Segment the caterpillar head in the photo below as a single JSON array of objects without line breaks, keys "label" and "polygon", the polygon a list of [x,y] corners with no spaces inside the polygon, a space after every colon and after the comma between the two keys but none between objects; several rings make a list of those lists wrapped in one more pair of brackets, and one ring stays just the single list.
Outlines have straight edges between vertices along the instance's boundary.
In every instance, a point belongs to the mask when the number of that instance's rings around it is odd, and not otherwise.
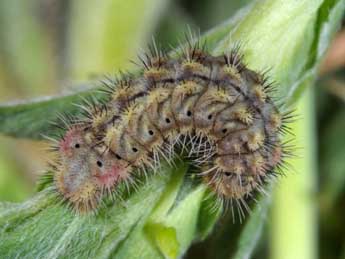
[{"label": "caterpillar head", "polygon": [[54,178],[56,186],[63,198],[72,204],[75,210],[79,212],[85,212],[97,208],[104,193],[114,188],[119,181],[127,178],[127,166],[123,161],[116,158],[112,153],[101,148],[93,148],[84,141],[85,131],[81,128],[77,127],[73,127],[66,132],[65,137],[61,140],[59,148],[59,158],[60,156],[59,166]]}]

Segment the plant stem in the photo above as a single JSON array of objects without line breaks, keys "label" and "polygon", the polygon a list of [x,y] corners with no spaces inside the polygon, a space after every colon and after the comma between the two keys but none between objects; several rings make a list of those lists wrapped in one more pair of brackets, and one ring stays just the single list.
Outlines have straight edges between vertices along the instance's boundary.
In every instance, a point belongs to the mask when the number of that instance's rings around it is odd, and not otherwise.
[{"label": "plant stem", "polygon": [[298,158],[294,158],[291,162],[292,168],[285,171],[286,177],[280,180],[276,187],[272,211],[271,238],[271,259],[294,259],[298,258],[309,259],[317,258],[317,220],[315,194],[316,183],[315,136],[315,118],[314,95],[313,90],[310,86],[305,92],[302,98],[299,100],[296,113],[302,116],[293,124],[292,129],[297,138],[297,147],[304,147],[298,151]]}]

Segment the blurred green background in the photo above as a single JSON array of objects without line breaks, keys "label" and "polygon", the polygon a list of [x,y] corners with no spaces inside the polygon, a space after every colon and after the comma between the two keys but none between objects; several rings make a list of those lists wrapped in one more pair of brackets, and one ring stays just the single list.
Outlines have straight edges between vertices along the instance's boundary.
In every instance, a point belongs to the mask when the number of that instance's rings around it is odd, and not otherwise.
[{"label": "blurred green background", "polygon": [[[128,60],[134,60],[138,52],[145,49],[153,35],[162,48],[169,49],[182,42],[189,25],[192,30],[203,32],[222,22],[251,1],[207,0],[105,0],[100,1],[84,0],[21,0],[0,0],[0,102],[5,103],[10,101],[60,93],[104,75],[111,75],[120,69],[132,69],[135,65]],[[312,176],[303,178],[303,167],[296,168],[295,172],[278,182],[272,208],[262,238],[253,258],[345,258],[345,86],[345,22],[337,35],[320,69],[319,77],[313,89],[309,89],[299,109],[311,110],[312,118],[308,118],[308,132],[305,137],[311,139],[311,145],[315,148],[317,165],[311,165]],[[0,201],[23,201],[35,192],[35,182],[40,172],[46,168],[47,155],[45,143],[14,139],[0,135]],[[229,219],[225,218],[215,230],[218,234],[213,235],[206,241],[191,248],[186,258],[218,258],[211,251],[216,251],[219,246],[231,246],[232,237],[227,240],[219,239],[227,229],[220,226],[228,224]],[[312,193],[307,202],[301,201],[301,197],[293,191],[302,182],[307,182],[307,187]],[[299,233],[308,240],[299,241]]]}]

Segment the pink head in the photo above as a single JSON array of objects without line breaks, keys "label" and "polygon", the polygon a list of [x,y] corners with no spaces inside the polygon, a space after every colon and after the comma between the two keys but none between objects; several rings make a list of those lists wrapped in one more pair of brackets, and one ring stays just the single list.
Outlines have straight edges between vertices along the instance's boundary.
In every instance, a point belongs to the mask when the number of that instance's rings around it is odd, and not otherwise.
[{"label": "pink head", "polygon": [[58,190],[74,207],[77,211],[82,212],[88,211],[96,208],[105,191],[110,192],[121,180],[125,180],[128,176],[127,164],[123,160],[115,158],[117,157],[109,152],[104,147],[93,148],[85,142],[85,138],[86,132],[80,127],[71,127],[66,133],[64,137],[59,144],[59,151],[60,165],[55,176],[55,183]]}]

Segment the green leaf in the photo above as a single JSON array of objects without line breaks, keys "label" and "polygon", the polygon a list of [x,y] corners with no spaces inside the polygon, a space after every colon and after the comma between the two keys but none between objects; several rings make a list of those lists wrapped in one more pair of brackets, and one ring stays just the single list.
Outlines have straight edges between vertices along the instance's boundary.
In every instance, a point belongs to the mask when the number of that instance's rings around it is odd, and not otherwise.
[{"label": "green leaf", "polygon": [[10,103],[0,106],[0,131],[4,134],[16,137],[26,138],[41,139],[45,135],[49,136],[54,135],[60,131],[52,123],[58,121],[61,114],[68,114],[77,115],[81,111],[75,104],[81,103],[86,96],[91,96],[92,92],[91,90],[87,91],[83,91],[78,91],[69,94],[58,96],[41,98],[26,102]]},{"label": "green leaf", "polygon": [[[1,237],[1,244],[0,248],[2,256],[9,258],[18,257],[37,258],[41,258],[42,255],[46,256],[84,258],[88,256],[100,258],[105,258],[113,254],[121,252],[121,248],[125,245],[124,240],[129,240],[131,233],[145,224],[147,218],[162,194],[170,180],[174,181],[175,174],[173,174],[167,169],[167,174],[154,177],[143,186],[138,191],[133,193],[124,203],[118,202],[112,206],[102,210],[96,215],[77,216],[64,205],[60,205],[56,204],[55,198],[50,189],[46,189],[30,200],[21,204],[14,204],[10,206],[6,206],[0,215]],[[19,246],[21,250],[12,249]]]},{"label": "green leaf", "polygon": [[147,229],[150,236],[153,239],[160,250],[167,258],[177,258],[186,251],[194,239],[195,234],[197,230],[197,225],[201,202],[204,196],[205,186],[202,185],[191,192],[174,208],[166,214],[160,215],[160,218],[152,219],[148,221]]},{"label": "green leaf", "polygon": [[161,223],[148,222],[146,225],[147,233],[149,237],[150,238],[151,238],[154,243],[165,257],[170,258],[176,258],[179,254],[180,245],[177,239],[176,229],[173,227],[169,227]]}]

